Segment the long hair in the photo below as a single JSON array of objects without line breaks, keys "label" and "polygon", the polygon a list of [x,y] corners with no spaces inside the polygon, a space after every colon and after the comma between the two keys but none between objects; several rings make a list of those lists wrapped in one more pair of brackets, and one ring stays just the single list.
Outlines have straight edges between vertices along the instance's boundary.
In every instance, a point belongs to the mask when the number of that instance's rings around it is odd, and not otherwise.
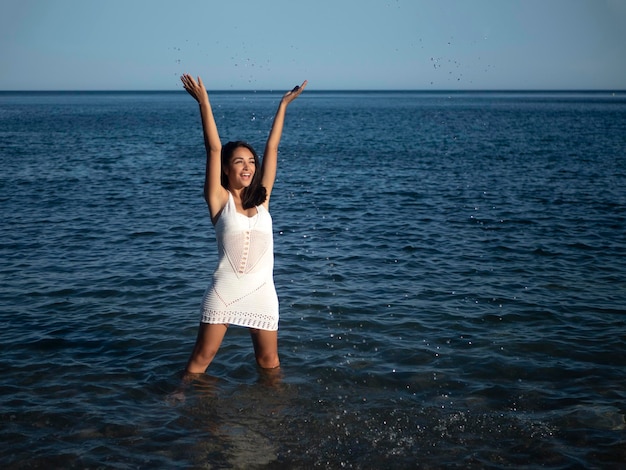
[{"label": "long hair", "polygon": [[262,177],[262,168],[260,160],[256,152],[252,146],[246,142],[242,141],[229,142],[222,147],[221,156],[221,164],[222,168],[221,179],[221,183],[224,188],[229,189],[229,181],[224,169],[230,165],[230,161],[235,149],[243,147],[249,150],[253,155],[255,163],[255,172],[250,185],[243,190],[242,195],[242,204],[244,209],[248,209],[263,204],[267,198],[267,192],[265,187],[261,185]]}]

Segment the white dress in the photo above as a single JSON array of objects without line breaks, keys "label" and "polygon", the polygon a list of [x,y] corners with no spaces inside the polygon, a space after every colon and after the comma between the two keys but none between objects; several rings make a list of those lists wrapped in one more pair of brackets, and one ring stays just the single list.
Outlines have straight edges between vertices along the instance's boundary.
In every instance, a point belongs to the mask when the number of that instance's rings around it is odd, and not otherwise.
[{"label": "white dress", "polygon": [[201,322],[215,324],[231,324],[265,330],[278,330],[279,310],[278,299],[273,279],[273,267],[274,263],[272,221],[271,216],[264,206],[256,206],[257,214],[251,217],[238,213],[232,195],[229,191],[228,202],[222,211],[215,226],[218,249],[218,265],[212,276],[212,282],[205,292],[201,309]]}]

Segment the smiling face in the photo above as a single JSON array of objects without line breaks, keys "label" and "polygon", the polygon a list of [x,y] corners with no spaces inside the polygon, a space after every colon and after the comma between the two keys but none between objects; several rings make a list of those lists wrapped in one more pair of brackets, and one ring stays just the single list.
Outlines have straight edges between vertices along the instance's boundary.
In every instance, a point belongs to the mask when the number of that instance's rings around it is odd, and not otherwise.
[{"label": "smiling face", "polygon": [[240,146],[234,150],[230,159],[228,166],[224,168],[224,172],[228,178],[229,187],[235,189],[240,189],[248,187],[251,183],[256,172],[256,160],[254,154],[246,147]]}]

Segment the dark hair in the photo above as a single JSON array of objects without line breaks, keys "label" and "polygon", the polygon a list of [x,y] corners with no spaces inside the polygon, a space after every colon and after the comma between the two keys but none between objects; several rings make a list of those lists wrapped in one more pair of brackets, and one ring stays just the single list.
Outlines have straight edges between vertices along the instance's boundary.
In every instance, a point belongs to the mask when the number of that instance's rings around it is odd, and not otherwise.
[{"label": "dark hair", "polygon": [[221,176],[221,183],[224,188],[229,189],[229,181],[224,169],[228,167],[233,154],[237,148],[243,147],[249,150],[253,155],[255,163],[255,172],[250,185],[243,190],[242,195],[242,204],[244,209],[248,209],[263,204],[267,198],[267,192],[265,187],[261,185],[262,177],[262,168],[260,160],[256,152],[252,146],[246,142],[242,141],[229,142],[222,147],[221,156],[222,171]]}]

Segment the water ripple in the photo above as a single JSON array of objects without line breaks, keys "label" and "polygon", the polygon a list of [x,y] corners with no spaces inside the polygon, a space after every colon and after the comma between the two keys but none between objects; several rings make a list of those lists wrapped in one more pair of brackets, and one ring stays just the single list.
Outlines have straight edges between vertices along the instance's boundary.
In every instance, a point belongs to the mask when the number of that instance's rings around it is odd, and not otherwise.
[{"label": "water ripple", "polygon": [[[624,462],[626,331],[626,234],[625,103],[594,95],[521,96],[504,94],[312,93],[292,111],[281,148],[279,177],[272,198],[276,252],[275,276],[281,307],[279,376],[257,371],[248,332],[232,327],[209,373],[186,385],[179,379],[196,334],[200,299],[216,260],[214,233],[202,198],[203,154],[196,113],[182,93],[146,94],[86,94],[2,95],[0,143],[2,223],[0,227],[1,325],[0,435],[6,444],[0,460],[6,468],[81,467],[369,468],[374,467],[538,467],[553,468],[619,466]],[[262,144],[276,103],[274,94],[223,94],[214,99],[223,133]],[[255,121],[238,119],[254,108]]]}]

